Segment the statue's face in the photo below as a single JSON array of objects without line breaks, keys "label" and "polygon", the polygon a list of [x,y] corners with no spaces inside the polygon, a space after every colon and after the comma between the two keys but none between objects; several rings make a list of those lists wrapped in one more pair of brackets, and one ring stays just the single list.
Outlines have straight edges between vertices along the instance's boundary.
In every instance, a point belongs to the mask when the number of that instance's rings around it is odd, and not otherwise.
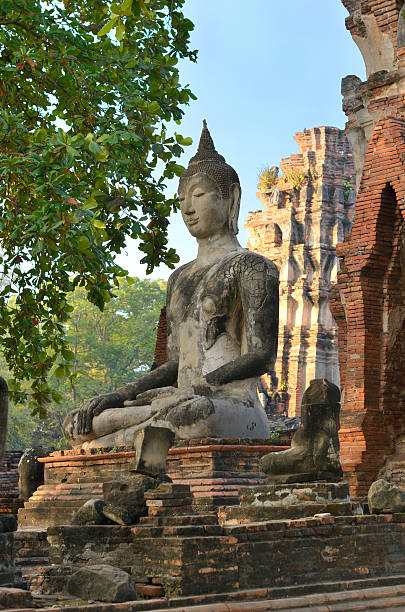
[{"label": "statue's face", "polygon": [[228,207],[227,203],[221,196],[216,185],[206,174],[198,173],[191,177],[179,190],[180,208],[184,222],[191,235],[197,238],[207,238],[228,229]]}]

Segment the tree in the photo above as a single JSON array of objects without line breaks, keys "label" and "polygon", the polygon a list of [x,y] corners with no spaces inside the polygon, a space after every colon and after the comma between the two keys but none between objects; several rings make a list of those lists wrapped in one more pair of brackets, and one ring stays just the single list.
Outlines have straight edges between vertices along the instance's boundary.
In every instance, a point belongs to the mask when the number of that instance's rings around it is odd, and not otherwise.
[{"label": "tree", "polygon": [[168,215],[177,207],[177,200],[164,197],[165,179],[181,174],[183,168],[174,161],[192,141],[177,134],[169,136],[166,125],[173,120],[179,123],[183,113],[181,107],[194,97],[189,88],[180,85],[177,63],[181,57],[195,61],[196,52],[189,50],[189,34],[194,25],[181,13],[184,0],[124,0],[116,3],[106,0],[3,0],[0,4],[0,236],[1,252],[0,270],[4,283],[0,296],[0,344],[13,377],[8,383],[14,399],[25,400],[27,387],[24,381],[30,380],[32,412],[43,415],[48,402],[60,400],[48,383],[48,373],[56,363],[65,376],[71,375],[73,355],[65,337],[65,325],[73,308],[68,302],[68,294],[78,286],[84,288],[88,299],[101,309],[112,297],[119,278],[127,274],[114,262],[114,254],[120,252],[127,236],[139,238],[149,272],[162,261],[171,267],[179,260],[175,251],[167,246]]},{"label": "tree", "polygon": [[[74,309],[69,320],[66,324],[66,338],[74,355],[72,380],[68,381],[56,367],[52,373],[53,381],[52,385],[62,398],[60,404],[51,403],[47,408],[47,418],[29,417],[21,407],[12,405],[10,409],[8,439],[8,448],[23,448],[34,443],[49,446],[57,446],[63,437],[62,424],[65,417],[74,407],[79,407],[84,400],[97,394],[102,390],[107,392],[117,388],[148,371],[152,365],[156,336],[156,329],[161,307],[165,302],[166,284],[162,281],[152,281],[127,278],[121,282],[114,298],[107,304],[103,312],[88,302],[84,288],[77,288],[70,298],[69,303]],[[4,363],[0,361],[0,368],[3,373]]]}]

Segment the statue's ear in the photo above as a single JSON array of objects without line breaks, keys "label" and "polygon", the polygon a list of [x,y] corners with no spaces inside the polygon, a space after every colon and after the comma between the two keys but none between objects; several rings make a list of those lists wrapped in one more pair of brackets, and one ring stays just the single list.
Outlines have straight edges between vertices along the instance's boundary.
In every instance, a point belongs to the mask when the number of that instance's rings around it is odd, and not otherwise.
[{"label": "statue's ear", "polygon": [[229,207],[229,229],[234,235],[238,235],[238,221],[240,205],[241,197],[241,188],[239,183],[235,183],[230,186]]}]

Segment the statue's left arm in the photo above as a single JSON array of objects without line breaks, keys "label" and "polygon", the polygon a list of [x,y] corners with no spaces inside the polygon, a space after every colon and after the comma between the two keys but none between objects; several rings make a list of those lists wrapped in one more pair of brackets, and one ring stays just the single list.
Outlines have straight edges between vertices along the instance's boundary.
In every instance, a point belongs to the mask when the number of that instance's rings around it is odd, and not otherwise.
[{"label": "statue's left arm", "polygon": [[273,368],[277,356],[279,291],[278,271],[273,263],[253,253],[247,253],[240,257],[237,266],[237,279],[239,295],[242,303],[243,317],[242,355],[206,375],[207,383],[214,385],[220,385],[233,381],[262,375]]}]

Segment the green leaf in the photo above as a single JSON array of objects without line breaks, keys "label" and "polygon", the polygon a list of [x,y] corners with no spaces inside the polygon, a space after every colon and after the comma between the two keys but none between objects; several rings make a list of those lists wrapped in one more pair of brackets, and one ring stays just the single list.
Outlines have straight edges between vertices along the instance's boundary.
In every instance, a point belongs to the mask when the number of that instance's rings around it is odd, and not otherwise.
[{"label": "green leaf", "polygon": [[118,15],[116,15],[111,19],[98,31],[96,36],[101,37],[107,34],[114,28],[116,23],[118,19]]},{"label": "green leaf", "polygon": [[88,146],[89,150],[94,156],[98,161],[102,161],[103,163],[107,159],[109,154],[108,151],[105,147],[101,146],[94,140],[90,140]]},{"label": "green leaf", "polygon": [[177,140],[178,144],[185,146],[188,146],[192,144],[193,142],[192,138],[190,137],[183,137],[183,136],[179,134],[175,134],[176,142]]},{"label": "green leaf", "polygon": [[93,225],[98,228],[103,229],[106,227],[104,223],[101,220],[97,219],[93,219],[92,222]]},{"label": "green leaf", "polygon": [[80,236],[80,237],[77,242],[77,247],[78,247],[80,251],[84,252],[88,250],[90,247],[90,243],[89,239],[85,236]]},{"label": "green leaf", "polygon": [[75,356],[74,352],[68,349],[62,349],[61,352],[63,358],[68,361],[72,361],[75,357]]},{"label": "green leaf", "polygon": [[98,204],[95,198],[94,197],[90,197],[84,202],[82,208],[85,210],[91,210],[95,208],[97,208]]},{"label": "green leaf", "polygon": [[159,104],[157,101],[153,101],[148,104],[148,112],[152,114],[157,114],[161,112],[161,109]]},{"label": "green leaf", "polygon": [[117,26],[115,35],[117,39],[117,40],[121,41],[123,39],[125,32],[125,24],[124,24],[121,19],[118,26]]},{"label": "green leaf", "polygon": [[181,176],[185,170],[185,167],[179,164],[175,164],[173,165],[173,169],[174,173],[178,176]]},{"label": "green leaf", "polygon": [[55,369],[54,374],[55,377],[60,379],[65,377],[65,369],[63,365],[60,365]]}]

